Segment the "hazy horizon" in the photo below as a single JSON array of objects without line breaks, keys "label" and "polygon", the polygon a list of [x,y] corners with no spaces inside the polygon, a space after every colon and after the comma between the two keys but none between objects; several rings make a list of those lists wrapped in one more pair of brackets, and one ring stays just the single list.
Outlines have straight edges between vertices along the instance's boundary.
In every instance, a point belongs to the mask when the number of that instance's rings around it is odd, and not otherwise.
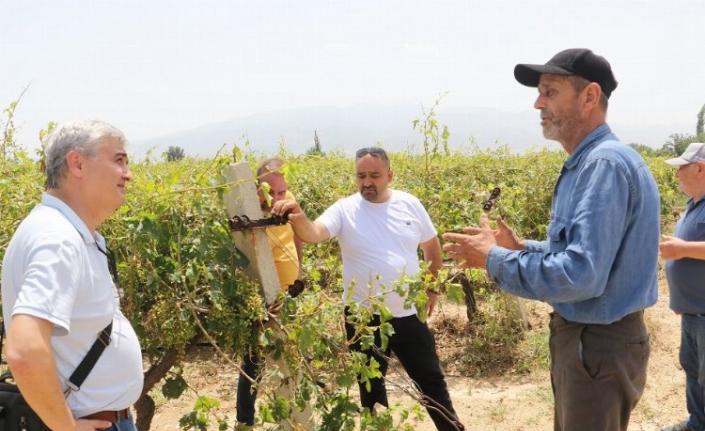
[{"label": "hazy horizon", "polygon": [[78,118],[99,118],[117,126],[134,142],[207,125],[280,110],[328,107],[344,108],[363,103],[374,105],[409,105],[429,108],[444,93],[438,120],[447,106],[498,109],[512,113],[531,110],[537,90],[516,83],[512,70],[517,63],[545,63],[557,52],[570,47],[587,47],[610,61],[619,85],[610,98],[609,123],[631,127],[676,124],[695,124],[697,113],[705,102],[705,56],[700,55],[705,4],[702,0],[628,0],[606,3],[589,0],[497,0],[490,2],[459,0],[359,0],[354,2],[269,0],[257,2],[213,0],[126,0],[118,2],[80,0],[23,2],[10,0],[2,3],[3,24],[0,28],[0,51],[4,63],[0,71],[0,109],[5,109],[28,87],[15,112],[18,142],[35,147],[38,131],[51,121],[60,123]]},{"label": "hazy horizon", "polygon": [[[318,137],[324,151],[343,149],[350,153],[360,147],[379,144],[391,151],[406,151],[411,147],[423,151],[423,138],[419,130],[414,130],[412,120],[423,118],[423,111],[411,105],[384,106],[380,105],[359,104],[354,106],[342,108],[327,107],[274,110],[268,113],[254,114],[202,125],[193,129],[174,132],[162,136],[132,141],[135,152],[142,157],[149,148],[159,154],[171,146],[181,147],[190,155],[213,156],[221,147],[231,148],[236,144],[242,149],[247,141],[252,149],[270,155],[275,154],[282,143],[293,154],[303,154],[314,145],[314,132]],[[560,143],[546,140],[542,135],[538,111],[530,110],[511,112],[492,108],[470,107],[440,107],[436,108],[436,119],[440,127],[447,126],[450,132],[449,146],[453,149],[468,148],[474,144],[481,149],[507,145],[514,153],[544,146],[560,149]],[[694,133],[695,120],[692,124],[652,125],[621,125],[608,122],[617,136],[626,143],[639,143],[656,149],[661,148],[671,134],[678,133]]]}]

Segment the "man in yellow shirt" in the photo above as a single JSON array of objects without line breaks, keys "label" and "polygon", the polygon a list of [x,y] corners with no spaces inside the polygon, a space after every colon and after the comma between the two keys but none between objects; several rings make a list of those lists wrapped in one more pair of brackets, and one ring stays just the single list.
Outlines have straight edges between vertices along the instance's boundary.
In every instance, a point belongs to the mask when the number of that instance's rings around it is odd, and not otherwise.
[{"label": "man in yellow shirt", "polygon": [[[301,273],[299,264],[302,256],[302,242],[296,237],[290,224],[274,226],[265,229],[269,241],[282,290],[286,291],[296,280],[300,279]],[[272,207],[277,201],[285,199],[294,199],[282,172],[279,170],[284,163],[281,159],[273,158],[264,161],[256,172],[259,186],[258,192],[263,213],[269,215]],[[269,188],[268,192],[271,200],[267,200],[264,195],[263,184],[268,184]]]},{"label": "man in yellow shirt", "polygon": [[[291,224],[267,227],[266,232],[272,252],[282,291],[289,291],[291,296],[297,296],[303,286],[300,281],[301,275],[300,263],[302,259],[303,244],[294,233]],[[255,404],[257,393],[256,388],[252,388],[251,379],[255,380],[259,379],[262,363],[255,350],[257,346],[252,346],[249,353],[245,355],[241,369],[242,371],[238,381],[236,410],[237,426],[235,431],[242,431],[251,430],[255,419]],[[288,185],[280,169],[284,163],[280,158],[272,158],[264,161],[257,170],[258,192],[263,213],[269,215],[272,206],[276,201],[295,198],[288,190]],[[266,199],[264,182],[268,185],[268,193],[271,199]]]}]

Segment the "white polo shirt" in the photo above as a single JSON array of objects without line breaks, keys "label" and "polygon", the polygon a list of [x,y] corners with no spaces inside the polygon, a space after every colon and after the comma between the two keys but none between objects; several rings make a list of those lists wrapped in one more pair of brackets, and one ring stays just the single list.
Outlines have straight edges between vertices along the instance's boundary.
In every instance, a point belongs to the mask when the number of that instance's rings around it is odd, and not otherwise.
[{"label": "white polo shirt", "polygon": [[343,278],[344,288],[343,301],[347,304],[349,300],[359,302],[368,307],[373,300],[382,300],[394,317],[406,317],[417,313],[414,304],[405,304],[406,294],[400,295],[397,290],[398,286],[407,287],[403,277],[416,276],[420,270],[418,251],[420,245],[436,236],[437,232],[427,212],[419,200],[411,194],[402,191],[390,189],[391,193],[390,199],[381,203],[375,203],[364,200],[359,193],[339,200],[325,211],[317,220],[326,227],[332,238],[337,237],[341,250],[343,265]]},{"label": "white polo shirt", "polygon": [[52,341],[57,367],[64,390],[68,380],[96,339],[97,335],[112,319],[113,325],[110,345],[105,350],[78,392],[72,392],[67,401],[75,417],[81,417],[101,410],[120,410],[131,406],[140,396],[143,385],[142,355],[138,339],[131,325],[119,309],[119,295],[108,268],[107,257],[99,249],[105,250],[105,239],[97,233],[93,237],[84,223],[71,208],[57,198],[45,193],[41,201],[22,222],[15,233],[5,253],[2,269],[2,299],[3,315],[8,328],[11,324],[11,317],[16,314],[31,315],[51,322],[54,326]]}]

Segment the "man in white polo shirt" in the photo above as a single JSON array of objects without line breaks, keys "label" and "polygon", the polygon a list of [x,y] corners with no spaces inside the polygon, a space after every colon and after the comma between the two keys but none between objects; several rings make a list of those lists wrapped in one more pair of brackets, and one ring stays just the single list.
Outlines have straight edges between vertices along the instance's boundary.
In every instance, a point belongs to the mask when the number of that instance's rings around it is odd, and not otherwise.
[{"label": "man in white polo shirt", "polygon": [[[121,131],[101,121],[80,120],[58,126],[49,137],[46,148],[47,191],[41,201],[20,224],[5,253],[2,270],[2,308],[7,331],[6,354],[7,362],[25,399],[48,427],[54,430],[82,430],[105,429],[136,430],[129,408],[141,395],[143,384],[142,354],[136,333],[120,309],[118,290],[111,276],[104,238],[95,229],[125,201],[125,185],[132,179],[126,152],[127,140]],[[70,390],[67,381],[96,340],[98,333],[111,322],[112,326],[110,341],[78,391]]]},{"label": "man in white polo shirt", "polygon": [[[314,244],[336,237],[340,245],[343,264],[344,301],[346,305],[346,332],[351,349],[360,351],[377,362],[382,376],[359,382],[361,406],[374,411],[375,405],[389,406],[384,376],[388,368],[388,357],[392,351],[423,395],[428,412],[437,429],[441,431],[463,431],[464,427],[454,409],[436,350],[434,337],[426,323],[420,320],[415,306],[409,303],[404,277],[423,276],[417,253],[420,247],[429,273],[434,278],[442,264],[442,253],[436,230],[427,212],[420,201],[411,194],[388,187],[393,175],[388,154],[380,147],[370,147],[357,150],[355,161],[357,185],[359,192],[337,201],[313,222],[309,219],[295,200],[280,200],[273,205],[272,214],[281,216],[288,214],[295,233],[305,243]],[[350,306],[358,303],[370,309],[373,302],[382,302],[392,317],[389,321],[394,331],[384,349],[380,330],[381,316],[375,313],[368,326],[377,328],[374,332],[376,348],[363,347],[353,323],[357,317]],[[437,300],[437,294],[429,290],[426,311],[430,317]]]}]

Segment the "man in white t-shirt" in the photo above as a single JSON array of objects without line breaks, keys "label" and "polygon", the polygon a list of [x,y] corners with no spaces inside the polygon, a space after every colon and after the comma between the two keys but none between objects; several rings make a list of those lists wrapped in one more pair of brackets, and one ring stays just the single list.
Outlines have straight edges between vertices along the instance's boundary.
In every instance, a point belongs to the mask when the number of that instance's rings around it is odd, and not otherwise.
[{"label": "man in white t-shirt", "polygon": [[[418,319],[416,308],[411,304],[404,305],[406,297],[398,286],[404,277],[418,276],[420,268],[417,250],[421,248],[430,273],[435,277],[442,263],[442,252],[436,230],[426,210],[417,198],[407,193],[387,188],[393,176],[388,155],[382,148],[370,147],[359,150],[356,154],[356,175],[359,192],[340,200],[330,207],[315,221],[310,220],[294,200],[282,200],[273,205],[272,214],[281,216],[287,213],[297,236],[306,243],[317,243],[334,237],[338,238],[343,262],[344,302],[349,305],[351,300],[369,308],[375,302],[383,302],[393,317],[390,322],[395,332],[388,340],[388,347],[379,354],[372,349],[362,350],[359,341],[355,342],[355,327],[346,321],[346,330],[352,349],[360,350],[377,361],[384,377],[388,366],[387,356],[393,351],[408,374],[434,406],[428,411],[438,430],[463,430],[452,404],[435,346],[435,340],[427,325]],[[362,406],[372,410],[375,404],[388,405],[385,383],[383,378],[372,379],[370,391],[363,382],[359,384]],[[437,299],[436,292],[428,291],[427,315],[431,315]],[[380,326],[379,315],[375,314],[369,326]],[[375,333],[375,345],[382,346],[378,329]],[[346,308],[346,314],[350,315],[352,311]]]},{"label": "man in white t-shirt", "polygon": [[[142,353],[136,333],[120,309],[118,289],[111,276],[105,240],[97,231],[98,226],[125,201],[125,185],[132,179],[126,151],[127,139],[117,128],[99,121],[78,120],[57,127],[48,138],[46,149],[47,192],[16,230],[4,256],[2,271],[2,297],[3,317],[7,331],[6,358],[15,380],[27,402],[49,428],[55,430],[86,430],[103,429],[127,431],[136,430],[129,409],[141,395],[143,385]],[[110,341],[77,392],[67,381],[95,341],[99,332],[112,322]]]}]

